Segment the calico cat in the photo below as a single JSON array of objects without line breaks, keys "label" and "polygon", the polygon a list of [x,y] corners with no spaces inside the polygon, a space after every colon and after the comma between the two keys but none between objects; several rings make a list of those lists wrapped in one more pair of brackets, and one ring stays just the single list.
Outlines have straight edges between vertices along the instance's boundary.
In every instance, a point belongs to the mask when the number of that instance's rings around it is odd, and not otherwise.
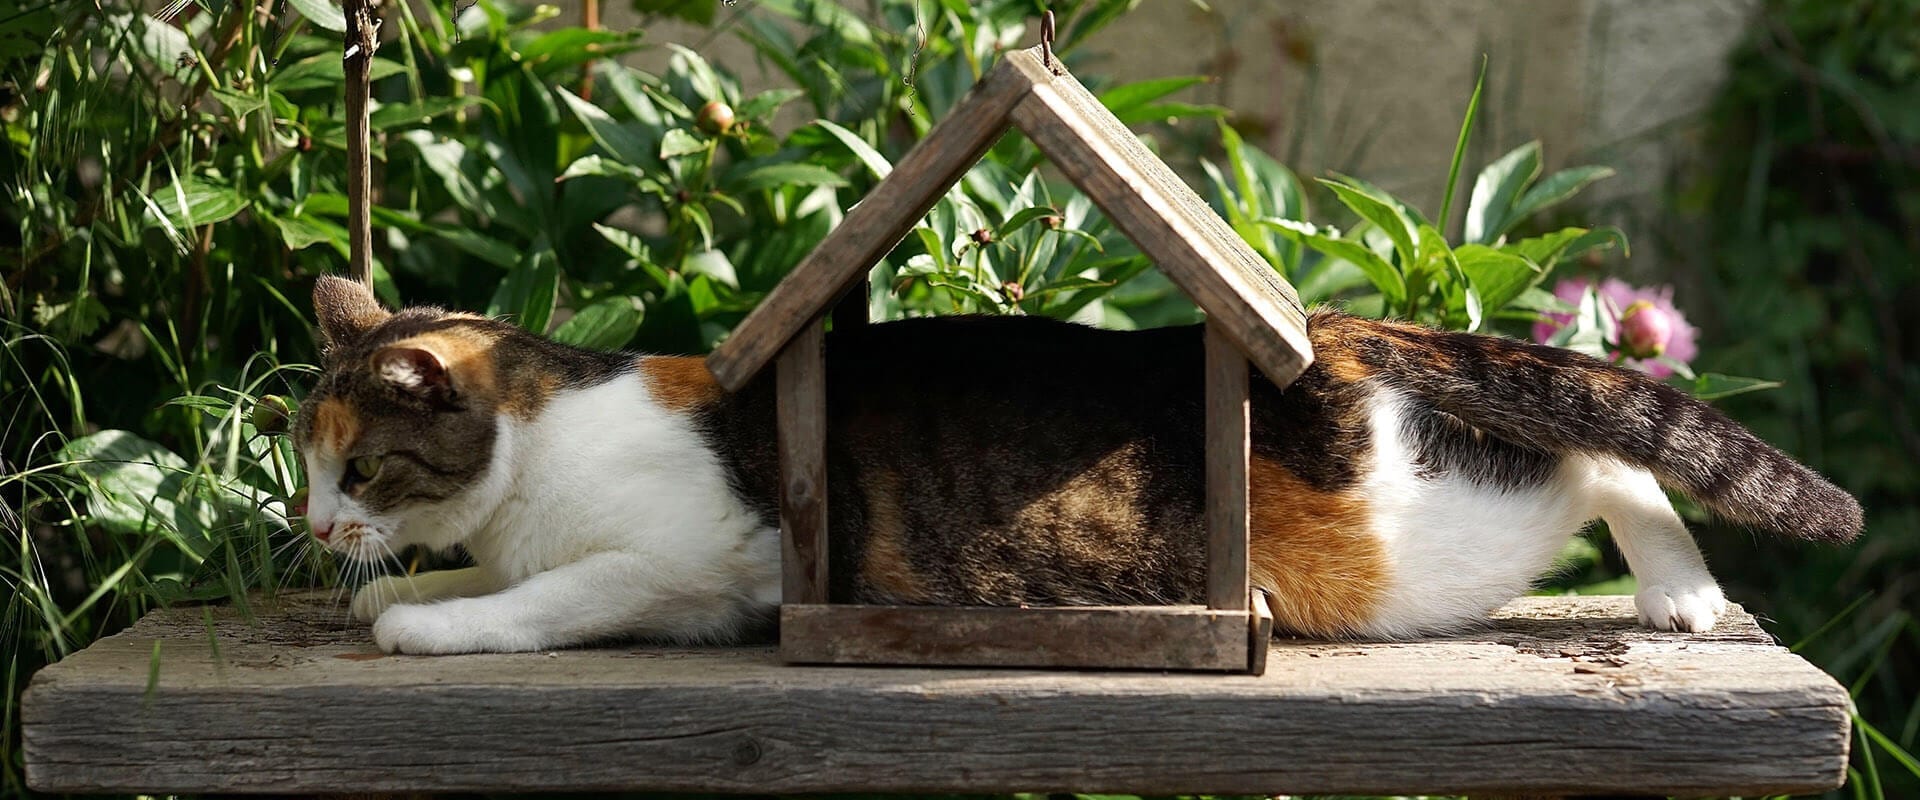
[{"label": "calico cat", "polygon": [[[295,433],[311,486],[308,516],[315,536],[350,559],[382,559],[406,546],[465,547],[477,567],[379,579],[356,592],[351,608],[387,652],[526,651],[632,636],[720,642],[769,615],[781,599],[772,370],[739,393],[723,393],[698,359],[580,351],[483,317],[422,307],[389,313],[357,282],[323,277],[314,290],[326,369],[299,412]],[[1856,536],[1863,513],[1853,498],[1704,404],[1647,377],[1562,349],[1317,311],[1308,322],[1316,362],[1287,390],[1252,376],[1251,580],[1269,592],[1278,629],[1312,637],[1407,638],[1470,626],[1526,589],[1589,520],[1604,518],[1638,580],[1639,621],[1655,629],[1708,630],[1726,602],[1660,485],[1681,491],[1732,522],[1832,543]],[[1018,317],[921,319],[869,326],[828,336],[830,568],[835,602],[988,605],[1195,603],[1204,584],[1201,328],[1117,332]]]}]

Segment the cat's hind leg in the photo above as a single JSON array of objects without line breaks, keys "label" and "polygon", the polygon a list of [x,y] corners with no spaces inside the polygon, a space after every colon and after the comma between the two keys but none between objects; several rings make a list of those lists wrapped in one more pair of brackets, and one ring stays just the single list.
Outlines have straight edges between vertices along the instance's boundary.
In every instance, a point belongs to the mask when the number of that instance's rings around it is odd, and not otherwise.
[{"label": "cat's hind leg", "polygon": [[1726,601],[1693,539],[1654,476],[1646,470],[1609,459],[1594,459],[1589,490],[1596,514],[1604,520],[1640,586],[1634,600],[1641,624],[1657,629],[1693,632],[1709,630],[1725,610]]}]

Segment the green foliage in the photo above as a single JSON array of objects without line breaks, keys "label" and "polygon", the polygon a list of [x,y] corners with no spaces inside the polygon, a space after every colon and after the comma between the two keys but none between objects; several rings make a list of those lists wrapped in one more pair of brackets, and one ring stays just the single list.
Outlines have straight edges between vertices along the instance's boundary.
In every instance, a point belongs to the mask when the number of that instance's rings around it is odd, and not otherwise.
[{"label": "green foliage", "polygon": [[[4,184],[0,314],[8,320],[0,396],[11,410],[0,460],[1,516],[18,539],[0,569],[13,591],[4,620],[9,704],[30,671],[165,601],[224,598],[341,578],[288,517],[301,481],[274,395],[292,395],[316,356],[304,299],[315,276],[346,271],[345,144],[338,8],[322,0],[291,0],[292,14],[269,20],[244,3],[202,8],[185,23],[165,23],[121,5],[41,4],[0,27],[7,143],[0,147]],[[744,12],[713,0],[634,3],[648,19],[674,17],[739,37],[794,87],[746,95],[732,71],[679,44],[643,41],[641,34],[553,26],[551,8],[480,2],[389,5],[392,35],[374,63],[375,289],[386,300],[480,309],[575,345],[702,353],[726,334],[965,93],[1004,49],[1033,41],[1040,4],[1027,0],[880,0],[855,9],[830,0],[760,0]],[[1528,324],[1543,310],[1574,311],[1538,288],[1556,265],[1626,242],[1612,229],[1567,228],[1516,238],[1524,222],[1609,173],[1595,166],[1541,176],[1539,146],[1530,143],[1483,167],[1473,182],[1457,236],[1449,216],[1480,91],[1468,105],[1438,220],[1353,176],[1305,183],[1226,124],[1224,109],[1172,99],[1202,79],[1180,76],[1113,86],[1082,76],[1128,124],[1181,124],[1162,155],[1199,179],[1231,227],[1309,300],[1469,330]],[[875,318],[958,313],[1039,314],[1125,329],[1196,321],[1199,313],[1079,191],[1045,178],[1040,152],[1018,136],[1000,141],[870,274]],[[1077,46],[1139,0],[1059,0],[1060,55],[1077,65]],[[668,56],[658,74],[610,58],[645,46]],[[1751,385],[1702,374],[1694,390],[1726,397]],[[1595,337],[1606,316],[1586,307],[1567,344]],[[1911,749],[1911,725],[1882,725],[1886,737]],[[8,755],[6,791],[21,792],[18,756]],[[1583,583],[1611,577],[1596,560]],[[780,131],[795,112],[813,121]],[[1309,201],[1339,216],[1315,219]]]},{"label": "green foliage", "polygon": [[1920,741],[1920,632],[1912,617],[1920,596],[1913,566],[1920,558],[1920,407],[1920,329],[1909,320],[1920,298],[1920,104],[1920,3],[1768,0],[1741,51],[1712,118],[1711,167],[1678,198],[1688,216],[1678,224],[1707,233],[1698,322],[1710,347],[1696,367],[1778,379],[1785,389],[1726,398],[1724,409],[1859,496],[1869,513],[1861,544],[1843,550],[1809,548],[1788,558],[1754,549],[1740,531],[1713,530],[1706,537],[1717,570],[1807,656],[1850,686],[1859,709],[1853,789],[1868,796],[1920,796],[1920,772],[1909,755]]}]

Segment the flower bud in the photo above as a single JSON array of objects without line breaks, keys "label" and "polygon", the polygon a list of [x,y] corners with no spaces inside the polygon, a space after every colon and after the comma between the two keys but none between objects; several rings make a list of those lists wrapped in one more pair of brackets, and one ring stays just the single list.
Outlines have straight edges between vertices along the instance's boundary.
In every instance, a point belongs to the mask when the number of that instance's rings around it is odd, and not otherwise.
[{"label": "flower bud", "polygon": [[1624,354],[1630,357],[1644,359],[1657,358],[1665,352],[1674,332],[1674,321],[1668,313],[1647,300],[1638,300],[1622,311],[1619,321],[1619,344]]},{"label": "flower bud", "polygon": [[257,399],[252,410],[250,420],[257,431],[268,434],[286,433],[293,408],[286,398],[276,395],[264,395]]},{"label": "flower bud", "polygon": [[725,133],[734,126],[735,116],[733,109],[725,103],[716,100],[708,102],[698,110],[696,118],[696,126],[704,132],[715,135]]}]

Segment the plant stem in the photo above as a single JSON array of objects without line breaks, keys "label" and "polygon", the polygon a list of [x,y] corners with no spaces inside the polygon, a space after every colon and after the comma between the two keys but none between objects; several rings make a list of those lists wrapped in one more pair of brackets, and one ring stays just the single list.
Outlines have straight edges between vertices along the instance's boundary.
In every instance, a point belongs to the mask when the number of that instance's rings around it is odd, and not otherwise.
[{"label": "plant stem", "polygon": [[[583,0],[583,26],[586,30],[596,32],[601,30],[599,0]],[[580,99],[589,101],[592,99],[594,81],[592,73],[593,59],[588,59],[581,64],[581,70]]]},{"label": "plant stem", "polygon": [[348,158],[348,233],[351,273],[355,279],[371,287],[371,166],[369,126],[370,74],[377,41],[379,21],[373,15],[369,0],[344,0],[343,7],[347,23],[344,58],[346,131]]}]

